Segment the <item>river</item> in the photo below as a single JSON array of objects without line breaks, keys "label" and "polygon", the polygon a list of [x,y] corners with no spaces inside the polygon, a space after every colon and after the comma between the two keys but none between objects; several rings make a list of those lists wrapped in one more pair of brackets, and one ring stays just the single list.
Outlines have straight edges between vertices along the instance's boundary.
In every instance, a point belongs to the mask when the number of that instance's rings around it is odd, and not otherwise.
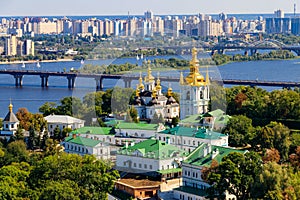
[{"label": "river", "polygon": [[[4,117],[7,112],[10,99],[12,99],[15,113],[19,109],[17,108],[25,107],[31,112],[36,113],[41,105],[49,101],[59,103],[60,99],[66,96],[75,96],[81,98],[87,93],[95,91],[95,82],[93,79],[77,78],[75,84],[75,89],[70,91],[67,87],[67,79],[62,77],[49,77],[49,88],[40,88],[41,81],[39,77],[35,76],[24,76],[23,81],[23,87],[17,89],[14,85],[14,78],[10,75],[0,75],[0,91],[1,95],[0,100],[0,117]],[[296,59],[292,60],[257,61],[230,63],[222,66],[210,68],[209,69],[210,76],[217,78],[230,79],[260,80],[281,81],[295,81],[300,82],[300,59]],[[36,64],[37,63],[26,64],[25,69],[34,70],[61,71],[65,69],[69,71],[72,67],[76,69],[81,68],[81,63],[77,61],[71,61],[69,62],[47,62],[40,63],[39,69]],[[118,64],[127,62],[134,63],[141,65],[142,61],[138,61],[134,58],[122,58],[122,59],[99,61],[86,61],[85,64],[107,64],[114,63]],[[113,87],[116,85],[123,86],[123,81],[104,80],[105,89]],[[11,65],[1,64],[0,69],[22,69],[22,64],[9,64]],[[179,71],[172,71],[170,72],[160,72],[161,76],[179,76]],[[175,91],[178,90],[178,86],[175,84],[171,84]],[[170,83],[162,83],[163,88],[167,88]],[[145,59],[153,60],[158,57],[149,57]],[[264,88],[268,90],[279,89],[277,88]],[[174,56],[162,56],[167,59]],[[201,72],[205,74],[205,69],[201,69]],[[153,76],[157,76],[157,72],[153,72]],[[137,82],[133,82],[132,84],[133,88]],[[184,58],[180,56],[175,56],[178,58]],[[190,59],[190,57],[183,57],[186,59]]]}]

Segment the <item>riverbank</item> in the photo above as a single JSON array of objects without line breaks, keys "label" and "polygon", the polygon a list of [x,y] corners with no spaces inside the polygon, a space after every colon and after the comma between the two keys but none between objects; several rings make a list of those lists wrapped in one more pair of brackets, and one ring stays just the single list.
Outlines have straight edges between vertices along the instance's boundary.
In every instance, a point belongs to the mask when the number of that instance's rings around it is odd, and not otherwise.
[{"label": "riverbank", "polygon": [[40,61],[36,60],[24,61],[14,61],[8,62],[10,61],[0,62],[0,65],[3,64],[28,64],[40,62],[41,63],[46,63],[61,62],[70,62],[75,60],[72,59],[59,59],[55,60],[44,60]]}]

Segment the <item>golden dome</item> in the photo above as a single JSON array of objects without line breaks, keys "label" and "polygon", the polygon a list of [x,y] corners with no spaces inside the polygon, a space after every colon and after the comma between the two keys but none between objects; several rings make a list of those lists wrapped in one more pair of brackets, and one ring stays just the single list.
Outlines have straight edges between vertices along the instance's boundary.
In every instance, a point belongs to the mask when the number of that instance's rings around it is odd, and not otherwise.
[{"label": "golden dome", "polygon": [[8,107],[9,108],[9,112],[12,112],[13,107],[14,106],[10,103]]},{"label": "golden dome", "polygon": [[151,66],[151,62],[152,61],[148,60],[148,64],[147,75],[145,78],[145,82],[149,82],[147,83],[152,82],[154,82],[155,78],[152,76],[151,71],[152,73]]},{"label": "golden dome", "polygon": [[143,90],[144,88],[142,76],[142,73],[140,72],[139,84],[138,88]]},{"label": "golden dome", "polygon": [[156,84],[156,90],[161,90],[162,88],[161,84],[160,86],[159,72],[158,73],[158,77],[156,82],[157,86]]},{"label": "golden dome", "polygon": [[172,96],[172,88],[170,86],[168,89],[167,96],[169,96],[167,97]]},{"label": "golden dome", "polygon": [[193,86],[200,86],[205,84],[205,80],[203,75],[199,73],[199,60],[197,58],[197,49],[194,47],[192,50],[192,58],[190,62],[190,70],[189,74],[185,79],[187,84]]}]

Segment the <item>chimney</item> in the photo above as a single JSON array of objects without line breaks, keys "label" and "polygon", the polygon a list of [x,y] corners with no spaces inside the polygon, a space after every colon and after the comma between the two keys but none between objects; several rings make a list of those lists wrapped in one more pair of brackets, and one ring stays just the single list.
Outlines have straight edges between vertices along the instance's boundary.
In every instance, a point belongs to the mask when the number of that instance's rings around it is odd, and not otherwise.
[{"label": "chimney", "polygon": [[134,146],[135,144],[135,142],[133,140],[131,143],[131,146]]},{"label": "chimney", "polygon": [[76,134],[73,134],[72,137],[74,140],[76,138]]},{"label": "chimney", "polygon": [[219,153],[219,149],[216,148],[212,153],[212,159],[214,159]]},{"label": "chimney", "polygon": [[125,141],[125,147],[127,150],[128,146],[128,141]]}]

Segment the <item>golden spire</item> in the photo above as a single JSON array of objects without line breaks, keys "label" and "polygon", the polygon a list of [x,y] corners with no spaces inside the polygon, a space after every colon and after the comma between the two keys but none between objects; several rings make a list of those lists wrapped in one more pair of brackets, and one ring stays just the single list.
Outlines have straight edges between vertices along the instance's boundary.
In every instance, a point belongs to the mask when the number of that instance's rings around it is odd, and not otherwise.
[{"label": "golden spire", "polygon": [[194,47],[192,50],[192,58],[190,62],[190,70],[189,75],[185,78],[187,83],[188,84],[192,86],[199,86],[204,85],[204,79],[203,75],[200,74],[199,69],[199,60],[197,58],[197,49]]},{"label": "golden spire", "polygon": [[156,98],[157,94],[157,91],[155,87],[152,91],[152,97],[155,98]]},{"label": "golden spire", "polygon": [[169,86],[167,94],[168,97],[172,96],[172,92],[173,94],[172,89],[169,83]]},{"label": "golden spire", "polygon": [[10,103],[8,107],[9,108],[9,112],[12,112],[13,106],[10,98]]},{"label": "golden spire", "polygon": [[156,84],[157,82],[156,89],[157,91],[158,89],[158,91],[162,89],[161,84],[160,86],[159,72],[157,74],[158,77],[157,78]]},{"label": "golden spire", "polygon": [[145,78],[145,82],[154,82],[155,78],[152,76],[151,71],[152,73],[151,66],[151,62],[152,61],[148,60],[148,64],[147,75]]},{"label": "golden spire", "polygon": [[138,88],[140,89],[144,89],[143,81],[142,76],[142,72],[140,72],[139,84]]},{"label": "golden spire", "polygon": [[183,73],[181,71],[180,75],[180,79],[179,83],[182,85],[184,85],[185,84],[183,76]]},{"label": "golden spire", "polygon": [[209,85],[210,83],[208,70],[208,66],[207,65],[206,74],[206,85]]},{"label": "golden spire", "polygon": [[140,92],[139,89],[139,85],[137,83],[136,87],[137,85],[136,90],[136,97],[139,97]]}]

